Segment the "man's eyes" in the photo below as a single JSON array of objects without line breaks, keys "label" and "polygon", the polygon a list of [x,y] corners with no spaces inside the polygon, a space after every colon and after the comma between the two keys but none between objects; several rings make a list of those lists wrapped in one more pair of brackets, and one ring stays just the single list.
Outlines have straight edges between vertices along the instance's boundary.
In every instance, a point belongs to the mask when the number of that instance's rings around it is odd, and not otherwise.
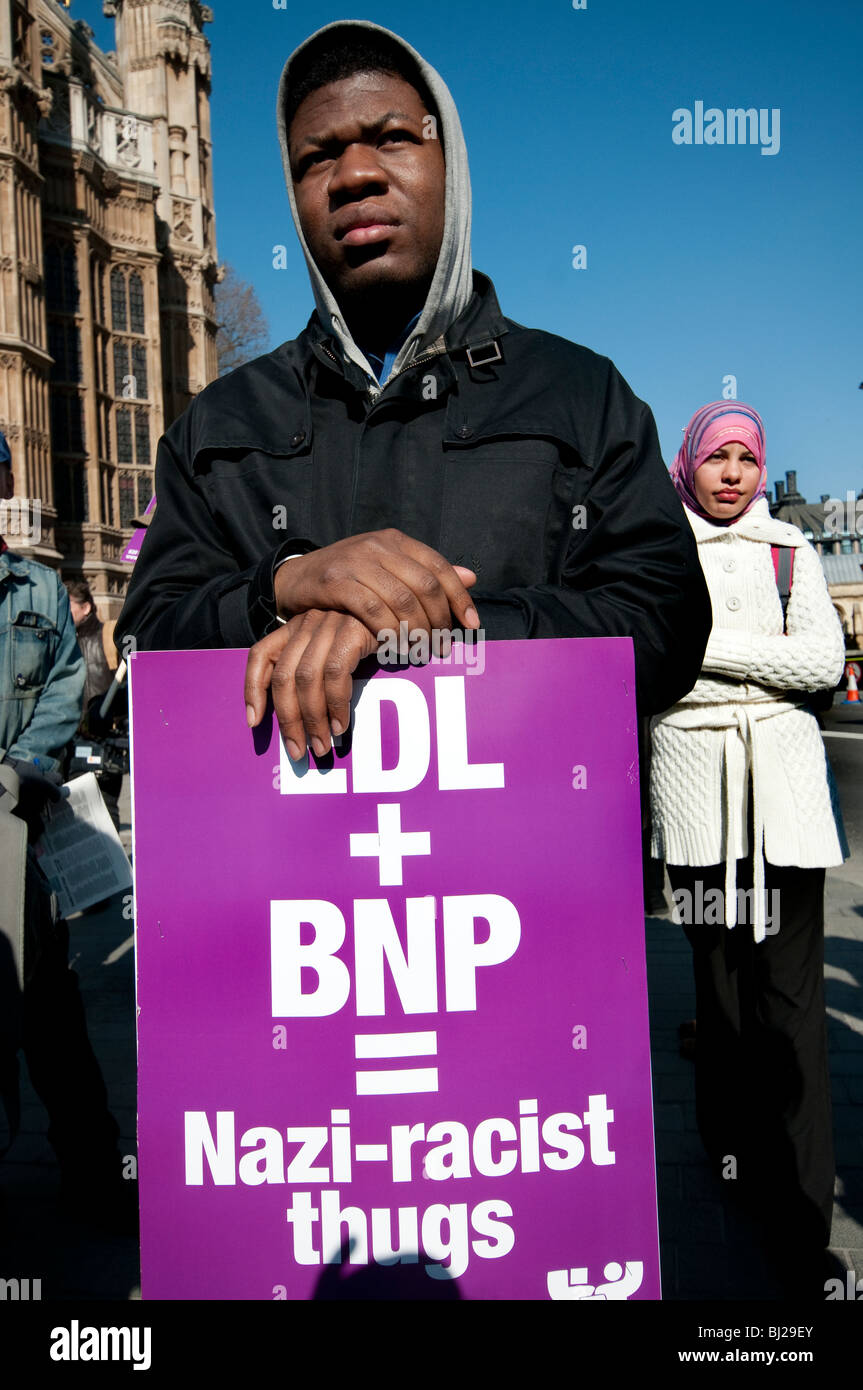
[{"label": "man's eyes", "polygon": [[418,137],[410,131],[399,129],[385,131],[380,138],[380,142],[418,142]]},{"label": "man's eyes", "polygon": [[[307,168],[337,159],[342,151],[342,147],[323,147],[304,156],[300,162],[299,172],[300,178]],[[405,129],[398,128],[383,132],[378,138],[378,144],[409,143],[420,143],[420,138],[414,133]]]}]

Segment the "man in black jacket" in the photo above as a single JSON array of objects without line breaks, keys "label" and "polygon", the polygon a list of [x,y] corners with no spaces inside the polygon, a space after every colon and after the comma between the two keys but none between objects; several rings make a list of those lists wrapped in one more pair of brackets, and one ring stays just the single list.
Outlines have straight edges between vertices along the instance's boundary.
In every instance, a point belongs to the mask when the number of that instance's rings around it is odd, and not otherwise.
[{"label": "man in black jacket", "polygon": [[556,336],[524,328],[502,316],[491,281],[471,268],[468,162],[456,109],[441,77],[403,40],[371,23],[352,21],[327,26],[300,46],[284,68],[277,115],[289,194],[315,295],[316,311],[301,336],[208,387],[161,441],[156,472],[157,511],[144,543],[117,631],[144,648],[251,646],[245,688],[248,723],[260,723],[270,688],[286,747],[298,759],[309,742],[319,757],[348,723],[352,671],[389,633],[481,628],[487,638],[632,636],[641,713],[666,709],[693,686],[700,666],[712,616],[693,538],[662,462],[653,418],[607,360]]}]

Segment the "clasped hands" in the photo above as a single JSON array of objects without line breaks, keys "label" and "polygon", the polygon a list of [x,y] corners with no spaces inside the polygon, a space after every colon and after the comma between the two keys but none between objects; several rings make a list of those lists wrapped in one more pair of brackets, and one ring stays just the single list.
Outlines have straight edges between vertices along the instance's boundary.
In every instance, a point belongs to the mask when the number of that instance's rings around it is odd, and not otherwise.
[{"label": "clasped hands", "polygon": [[286,622],[252,646],[247,662],[244,691],[248,726],[256,727],[265,714],[268,690],[272,692],[275,713],[288,754],[295,762],[303,757],[308,744],[318,758],[331,749],[331,736],[341,735],[349,725],[353,673],[361,660],[377,651],[383,632],[422,631],[433,639],[456,625],[476,630],[480,621],[467,589],[477,581],[474,571],[448,563],[438,552],[392,528],[351,537],[280,565],[275,576],[276,611]]}]

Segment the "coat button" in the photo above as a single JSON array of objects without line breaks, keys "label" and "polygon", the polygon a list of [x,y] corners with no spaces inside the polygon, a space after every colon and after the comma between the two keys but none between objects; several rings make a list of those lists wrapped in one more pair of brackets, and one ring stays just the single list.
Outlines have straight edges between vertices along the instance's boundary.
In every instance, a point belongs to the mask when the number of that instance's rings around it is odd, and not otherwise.
[{"label": "coat button", "polygon": [[730,573],[736,570],[737,566],[736,561],[732,558],[728,558],[723,565],[723,570]]},{"label": "coat button", "polygon": [[731,596],[726,601],[726,606],[729,611],[736,612],[741,608],[741,601],[739,597]]},{"label": "coat button", "polygon": [[473,428],[467,425],[463,425],[456,430],[456,436],[461,439],[469,439],[474,433]]},{"label": "coat button", "polygon": [[290,438],[290,448],[299,448],[301,444],[305,441],[306,437],[305,431],[298,431]]}]

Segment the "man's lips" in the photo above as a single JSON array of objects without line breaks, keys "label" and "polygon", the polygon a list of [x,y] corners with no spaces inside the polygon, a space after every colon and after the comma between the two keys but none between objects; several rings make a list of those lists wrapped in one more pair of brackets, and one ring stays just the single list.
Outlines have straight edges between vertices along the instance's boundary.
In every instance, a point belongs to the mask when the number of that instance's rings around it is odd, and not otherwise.
[{"label": "man's lips", "polygon": [[384,211],[373,206],[365,207],[360,205],[349,209],[343,209],[335,220],[334,238],[349,246],[362,246],[382,240],[391,234],[398,220],[387,215]]},{"label": "man's lips", "polygon": [[390,236],[394,229],[395,223],[373,222],[358,224],[352,227],[341,236],[342,243],[349,246],[362,246],[380,241]]}]

